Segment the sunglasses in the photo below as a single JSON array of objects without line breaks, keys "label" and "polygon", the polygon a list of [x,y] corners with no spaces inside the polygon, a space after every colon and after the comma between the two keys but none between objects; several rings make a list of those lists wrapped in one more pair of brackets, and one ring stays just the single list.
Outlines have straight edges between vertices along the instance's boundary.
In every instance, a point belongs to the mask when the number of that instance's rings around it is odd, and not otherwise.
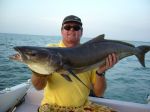
[{"label": "sunglasses", "polygon": [[74,26],[68,25],[64,25],[63,28],[64,29],[68,31],[71,30],[72,27],[74,31],[80,31],[78,30],[82,29],[82,27],[78,25],[72,25]]}]

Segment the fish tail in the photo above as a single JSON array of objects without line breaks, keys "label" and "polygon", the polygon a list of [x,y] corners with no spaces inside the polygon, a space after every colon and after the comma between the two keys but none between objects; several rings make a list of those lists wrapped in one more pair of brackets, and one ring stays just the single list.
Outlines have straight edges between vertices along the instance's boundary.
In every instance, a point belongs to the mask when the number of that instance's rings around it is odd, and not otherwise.
[{"label": "fish tail", "polygon": [[137,47],[138,53],[136,55],[139,61],[144,68],[145,66],[145,55],[149,50],[150,52],[150,46],[142,45],[143,46],[139,46]]}]

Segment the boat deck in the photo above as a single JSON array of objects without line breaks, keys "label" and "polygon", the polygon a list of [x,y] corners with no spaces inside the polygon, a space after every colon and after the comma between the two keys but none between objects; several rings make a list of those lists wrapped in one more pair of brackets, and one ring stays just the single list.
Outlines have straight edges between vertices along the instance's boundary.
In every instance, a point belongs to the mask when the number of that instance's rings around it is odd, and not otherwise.
[{"label": "boat deck", "polygon": [[37,112],[37,110],[40,105],[40,103],[42,99],[43,95],[43,91],[36,91],[32,86],[28,91],[26,96],[25,97],[25,102],[24,102],[19,106],[17,108],[15,112]]}]

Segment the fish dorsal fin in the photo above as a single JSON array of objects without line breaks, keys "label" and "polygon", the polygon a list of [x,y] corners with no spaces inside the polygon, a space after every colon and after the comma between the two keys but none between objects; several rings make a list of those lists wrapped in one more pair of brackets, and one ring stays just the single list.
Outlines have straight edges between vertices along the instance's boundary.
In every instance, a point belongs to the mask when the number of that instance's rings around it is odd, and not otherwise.
[{"label": "fish dorsal fin", "polygon": [[105,35],[106,34],[102,34],[90,40],[83,44],[84,45],[90,44],[93,43],[106,42],[110,41],[111,42],[123,44],[128,46],[135,47],[134,45],[123,41],[116,40],[112,40],[104,39]]},{"label": "fish dorsal fin", "polygon": [[106,41],[117,43],[123,44],[131,47],[136,47],[134,45],[123,41],[115,40],[108,40]]},{"label": "fish dorsal fin", "polygon": [[101,35],[100,35],[96,37],[91,40],[88,41],[83,44],[83,45],[87,44],[94,43],[104,40],[104,36],[106,35],[103,34]]},{"label": "fish dorsal fin", "polygon": [[116,40],[112,40],[104,39],[105,35],[106,34],[101,34],[103,35],[100,35],[88,41],[81,45],[82,46],[96,43],[109,42],[118,43],[126,45],[132,47],[136,47],[134,45],[123,41]]}]

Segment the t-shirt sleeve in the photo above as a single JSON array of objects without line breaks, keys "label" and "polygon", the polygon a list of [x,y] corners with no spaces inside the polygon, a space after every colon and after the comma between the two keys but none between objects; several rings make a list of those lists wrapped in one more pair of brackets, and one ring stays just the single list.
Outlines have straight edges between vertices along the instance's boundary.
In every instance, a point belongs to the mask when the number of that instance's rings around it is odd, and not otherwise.
[{"label": "t-shirt sleeve", "polygon": [[93,85],[96,81],[96,70],[98,69],[93,69],[91,72],[91,81]]}]

